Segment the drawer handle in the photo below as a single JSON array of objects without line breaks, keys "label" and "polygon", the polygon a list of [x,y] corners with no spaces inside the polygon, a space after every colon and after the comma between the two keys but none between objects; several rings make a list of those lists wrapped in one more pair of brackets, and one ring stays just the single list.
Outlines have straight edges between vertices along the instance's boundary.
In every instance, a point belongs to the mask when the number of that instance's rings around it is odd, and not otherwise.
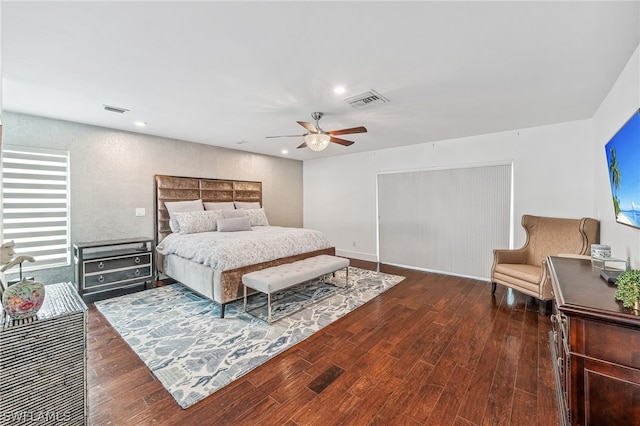
[{"label": "drawer handle", "polygon": [[98,267],[98,269],[102,269],[104,268],[104,264],[103,262],[99,262]]},{"label": "drawer handle", "polygon": [[103,281],[104,283],[105,279],[101,274],[98,279],[98,281],[102,283]]},{"label": "drawer handle", "polygon": [[139,257],[135,257],[135,260],[134,260],[136,264],[138,264],[142,261],[141,260]]},{"label": "drawer handle", "polygon": [[140,270],[136,269],[135,271],[135,275],[138,276],[140,275]]}]

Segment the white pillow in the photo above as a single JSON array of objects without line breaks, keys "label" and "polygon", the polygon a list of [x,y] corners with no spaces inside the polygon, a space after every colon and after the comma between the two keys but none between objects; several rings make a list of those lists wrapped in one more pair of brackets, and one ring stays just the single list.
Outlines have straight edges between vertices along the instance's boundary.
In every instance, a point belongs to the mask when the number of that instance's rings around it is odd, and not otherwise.
[{"label": "white pillow", "polygon": [[204,202],[204,209],[207,210],[233,210],[235,209],[234,204],[231,200],[230,202]]},{"label": "white pillow", "polygon": [[180,228],[180,232],[184,234],[217,231],[217,219],[223,219],[222,210],[206,210],[204,211],[182,212],[176,212],[175,215]]},{"label": "white pillow", "polygon": [[223,217],[226,219],[230,218],[247,217],[247,211],[245,210],[223,210]]},{"label": "white pillow", "polygon": [[258,209],[250,209],[244,210],[247,214],[250,220],[251,226],[269,226],[269,223],[263,207]]},{"label": "white pillow", "polygon": [[257,209],[261,208],[260,203],[261,202],[244,202],[236,201],[234,202],[236,210],[237,209]]},{"label": "white pillow", "polygon": [[250,231],[251,229],[250,222],[248,217],[235,217],[237,218],[218,219],[217,222],[218,231],[221,232]]},{"label": "white pillow", "polygon": [[180,228],[178,223],[175,217],[175,212],[180,212],[203,211],[204,209],[203,204],[201,199],[196,200],[186,201],[166,202],[164,203],[167,210],[170,216],[170,227],[173,232],[179,232]]}]

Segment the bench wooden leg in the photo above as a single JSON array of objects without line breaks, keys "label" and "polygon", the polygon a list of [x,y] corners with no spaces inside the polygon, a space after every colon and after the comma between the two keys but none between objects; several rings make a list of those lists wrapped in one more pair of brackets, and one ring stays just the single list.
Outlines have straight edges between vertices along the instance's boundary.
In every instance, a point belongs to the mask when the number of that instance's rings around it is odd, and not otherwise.
[{"label": "bench wooden leg", "polygon": [[495,282],[492,282],[491,285],[491,294],[495,294],[496,289],[496,285],[497,286]]},{"label": "bench wooden leg", "polygon": [[269,293],[267,294],[268,302],[268,322],[270,325],[272,321],[271,304],[271,293]]},{"label": "bench wooden leg", "polygon": [[226,304],[225,303],[221,303],[221,309],[220,318],[224,318],[225,312],[225,308]]}]

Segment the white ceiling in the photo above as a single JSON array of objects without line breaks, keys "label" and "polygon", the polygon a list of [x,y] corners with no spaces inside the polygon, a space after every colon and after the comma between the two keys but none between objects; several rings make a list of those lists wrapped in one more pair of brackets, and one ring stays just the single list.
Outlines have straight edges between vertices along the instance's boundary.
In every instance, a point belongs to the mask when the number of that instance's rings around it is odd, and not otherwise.
[{"label": "white ceiling", "polygon": [[[121,1],[101,2],[18,2],[4,0],[1,5],[3,109],[302,160],[590,118],[640,42],[640,1],[582,1],[364,2],[360,1],[216,2]],[[342,136],[357,143],[348,148],[333,144],[322,153],[297,148],[303,138],[265,139],[269,135],[303,134],[305,130],[295,121],[310,121],[313,110],[326,113],[320,124],[326,130],[364,125],[369,133]],[[359,111],[343,102],[343,98],[372,89],[390,99],[390,103]],[[125,115],[103,111],[104,104],[130,109]],[[337,84],[348,89],[342,96],[332,93]],[[136,119],[149,123],[142,131],[132,124]]]}]

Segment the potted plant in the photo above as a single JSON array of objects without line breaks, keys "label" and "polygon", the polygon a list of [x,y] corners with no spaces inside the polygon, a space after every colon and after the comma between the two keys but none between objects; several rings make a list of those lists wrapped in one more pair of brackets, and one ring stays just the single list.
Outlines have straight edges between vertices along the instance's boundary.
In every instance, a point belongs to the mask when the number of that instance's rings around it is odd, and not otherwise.
[{"label": "potted plant", "polygon": [[636,269],[629,269],[620,274],[616,281],[617,291],[616,289],[615,298],[623,302],[623,306],[627,308],[631,308],[637,311],[640,311],[640,270]]}]

